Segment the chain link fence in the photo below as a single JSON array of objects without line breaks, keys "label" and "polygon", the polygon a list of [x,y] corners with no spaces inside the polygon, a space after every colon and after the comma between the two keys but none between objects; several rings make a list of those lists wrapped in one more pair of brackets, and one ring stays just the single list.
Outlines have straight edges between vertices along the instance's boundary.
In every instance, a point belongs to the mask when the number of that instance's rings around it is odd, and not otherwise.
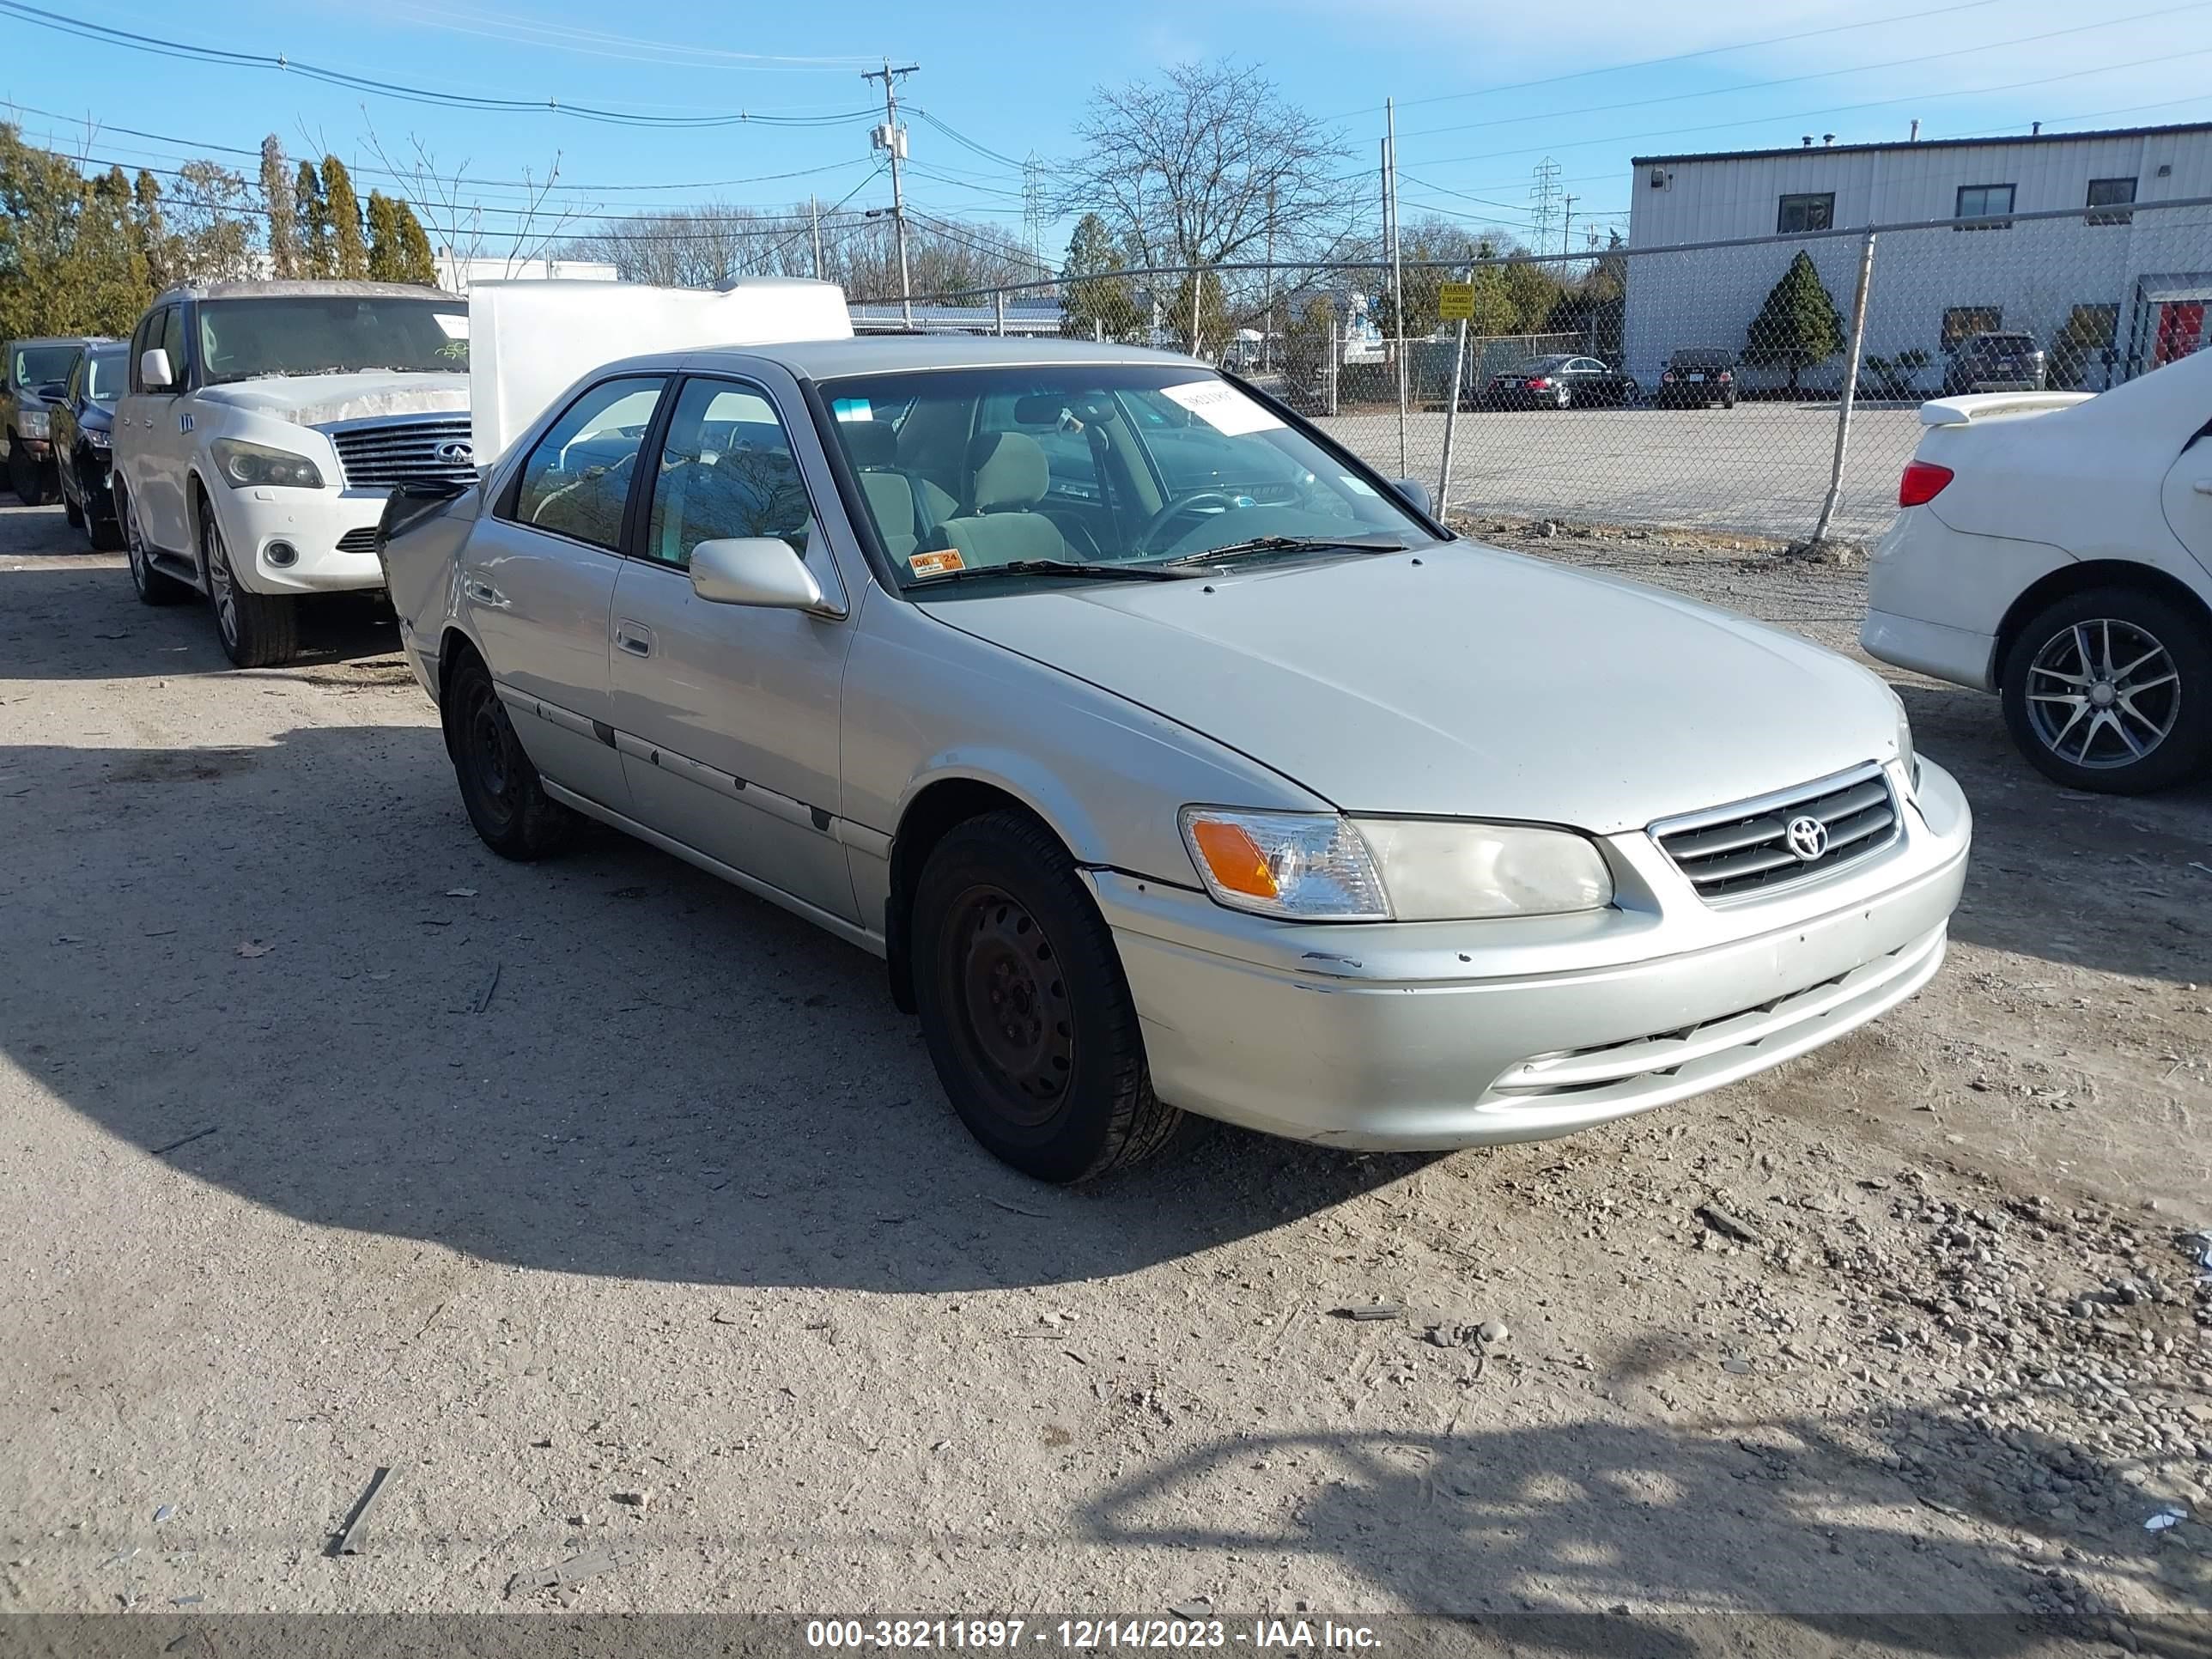
[{"label": "chain link fence", "polygon": [[1120,271],[914,301],[908,324],[895,295],[854,303],[855,328],[1080,337],[1191,352],[1264,386],[1389,476],[1415,477],[1458,514],[1776,539],[1877,537],[1893,513],[1897,477],[1917,442],[1923,400],[1978,390],[2100,392],[2203,345],[2212,293],[2212,198],[1551,256],[1519,256],[1460,266],[1279,263]]}]

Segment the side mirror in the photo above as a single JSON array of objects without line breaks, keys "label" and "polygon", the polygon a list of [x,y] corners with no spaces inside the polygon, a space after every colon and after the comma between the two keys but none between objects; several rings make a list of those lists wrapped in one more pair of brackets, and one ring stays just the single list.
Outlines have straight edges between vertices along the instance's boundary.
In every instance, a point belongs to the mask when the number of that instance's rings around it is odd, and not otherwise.
[{"label": "side mirror", "polygon": [[1432,513],[1432,501],[1429,491],[1422,482],[1412,478],[1397,480],[1394,487],[1403,499],[1422,514],[1430,516]]},{"label": "side mirror", "polygon": [[708,540],[694,547],[690,573],[695,592],[706,602],[757,607],[806,611],[821,609],[824,602],[821,586],[799,555],[786,542],[771,537]]},{"label": "side mirror", "polygon": [[147,390],[160,390],[172,388],[175,383],[173,371],[165,348],[153,348],[142,352],[139,361],[140,378]]},{"label": "side mirror", "polygon": [[66,393],[65,383],[58,380],[46,383],[36,388],[35,395],[42,403],[58,404],[64,400]]}]

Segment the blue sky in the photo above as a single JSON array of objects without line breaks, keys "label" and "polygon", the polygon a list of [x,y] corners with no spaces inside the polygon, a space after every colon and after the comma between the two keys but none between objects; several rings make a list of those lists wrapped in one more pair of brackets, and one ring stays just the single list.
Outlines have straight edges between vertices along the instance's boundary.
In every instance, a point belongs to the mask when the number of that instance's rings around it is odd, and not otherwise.
[{"label": "blue sky", "polygon": [[[147,0],[21,0],[105,26],[195,45],[273,55],[400,83],[669,116],[744,112],[824,125],[652,131],[532,112],[467,112],[348,90],[280,71],[185,62],[68,36],[0,10],[0,96],[29,134],[102,161],[159,167],[277,132],[294,155],[326,148],[348,159],[362,189],[382,182],[370,136],[397,156],[419,139],[447,174],[465,168],[475,199],[510,209],[558,154],[562,202],[615,213],[707,198],[779,208],[810,194],[875,207],[890,198],[868,153],[866,108],[881,92],[859,77],[864,61],[921,64],[901,95],[960,136],[912,116],[909,200],[919,210],[1024,228],[1021,161],[1065,153],[1072,121],[1093,84],[1150,76],[1169,61],[1224,55],[1261,63],[1289,96],[1340,129],[1347,171],[1373,174],[1386,95],[1397,99],[1404,217],[1437,212],[1527,234],[1533,168],[1552,156],[1577,226],[1626,224],[1632,155],[1789,144],[1830,131],[1842,142],[1903,138],[1915,116],[1925,137],[2212,119],[2212,0],[1770,0],[1756,7],[1672,0],[1578,0],[1571,8],[1425,1],[1118,0],[1112,7],[961,8],[872,1],[670,9],[503,0],[241,0],[193,9]],[[1055,263],[1064,225],[1046,235]]]}]

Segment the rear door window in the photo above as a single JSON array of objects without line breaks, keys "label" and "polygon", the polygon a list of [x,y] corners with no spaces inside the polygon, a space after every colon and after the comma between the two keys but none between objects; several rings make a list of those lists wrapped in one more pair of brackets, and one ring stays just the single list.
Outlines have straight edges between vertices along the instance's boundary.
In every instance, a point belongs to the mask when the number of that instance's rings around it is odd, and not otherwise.
[{"label": "rear door window", "polygon": [[600,383],[579,396],[536,443],[523,464],[514,494],[512,518],[520,523],[611,550],[619,550],[623,517],[640,453],[665,382],[662,376],[620,378]]}]

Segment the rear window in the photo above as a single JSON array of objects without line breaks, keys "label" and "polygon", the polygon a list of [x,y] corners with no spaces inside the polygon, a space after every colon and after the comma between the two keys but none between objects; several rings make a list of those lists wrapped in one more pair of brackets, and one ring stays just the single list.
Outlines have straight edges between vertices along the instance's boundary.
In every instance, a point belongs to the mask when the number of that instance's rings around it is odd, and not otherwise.
[{"label": "rear window", "polygon": [[1721,350],[1685,350],[1676,352],[1670,360],[1670,365],[1675,367],[1725,367],[1732,362],[1732,354]]},{"label": "rear window", "polygon": [[35,389],[46,383],[64,380],[81,346],[72,343],[16,347],[10,355],[9,370],[12,384],[18,387]]}]

